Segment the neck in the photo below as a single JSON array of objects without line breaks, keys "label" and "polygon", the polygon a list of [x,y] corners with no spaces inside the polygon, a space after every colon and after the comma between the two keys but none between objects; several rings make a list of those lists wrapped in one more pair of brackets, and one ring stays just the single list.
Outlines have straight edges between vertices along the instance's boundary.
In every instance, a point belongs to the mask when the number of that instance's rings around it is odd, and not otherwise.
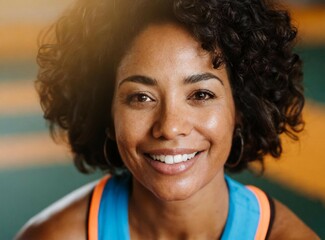
[{"label": "neck", "polygon": [[207,185],[192,196],[185,200],[177,201],[165,201],[158,198],[133,178],[133,190],[129,207],[129,220],[131,236],[132,239],[219,239],[226,222],[228,211],[228,192],[223,173],[218,175]]}]

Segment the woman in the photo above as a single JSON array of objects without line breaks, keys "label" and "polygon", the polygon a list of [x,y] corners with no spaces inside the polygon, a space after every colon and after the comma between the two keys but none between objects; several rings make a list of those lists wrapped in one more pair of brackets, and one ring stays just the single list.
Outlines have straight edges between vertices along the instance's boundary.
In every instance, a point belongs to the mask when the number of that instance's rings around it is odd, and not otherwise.
[{"label": "woman", "polygon": [[18,239],[269,239],[319,239],[316,235],[289,210],[257,188],[244,186],[225,176],[224,169],[235,172],[247,168],[250,162],[257,161],[262,163],[266,153],[278,158],[282,150],[279,135],[285,133],[294,139],[303,126],[301,114],[304,103],[300,57],[291,51],[296,34],[287,12],[278,10],[268,2],[260,0],[243,1],[225,0],[198,1],[194,0],[97,0],[91,1],[80,1],[55,24],[56,38],[54,42],[44,43],[40,49],[38,60],[40,67],[37,83],[37,87],[46,118],[50,123],[52,133],[62,133],[67,136],[79,171],[86,172],[97,167],[108,173],[108,176],[71,194],[31,220],[19,234]]}]

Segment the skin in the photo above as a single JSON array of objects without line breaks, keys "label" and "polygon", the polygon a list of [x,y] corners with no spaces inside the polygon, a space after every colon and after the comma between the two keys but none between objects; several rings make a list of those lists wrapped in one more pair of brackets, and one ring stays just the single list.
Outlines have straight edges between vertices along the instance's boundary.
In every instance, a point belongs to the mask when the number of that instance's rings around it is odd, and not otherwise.
[{"label": "skin", "polygon": [[[214,69],[212,65],[212,58],[189,33],[179,26],[170,24],[164,24],[149,27],[136,37],[129,52],[122,60],[117,72],[117,80],[113,105],[113,115],[116,141],[122,158],[133,176],[133,193],[130,206],[131,225],[141,212],[142,224],[132,232],[137,240],[145,232],[150,238],[159,239],[171,239],[176,236],[194,236],[199,237],[201,232],[205,232],[206,237],[217,237],[221,232],[227,216],[228,196],[223,170],[223,166],[230,151],[235,121],[235,109],[226,68]],[[170,155],[183,154],[199,152],[192,162],[191,166],[178,166],[185,170],[167,173],[152,166],[158,162],[151,159],[147,154],[157,154]],[[187,209],[195,210],[198,221],[193,224]],[[159,230],[151,227],[153,219],[157,218],[162,219]],[[176,218],[179,222],[182,229],[173,230]],[[198,81],[189,81],[190,78],[201,76],[208,76]],[[207,214],[212,211],[217,213],[214,218]],[[172,167],[161,162],[162,168]],[[207,232],[207,226],[211,226],[211,233]],[[141,225],[149,227],[144,229]]]},{"label": "skin", "polygon": [[[127,54],[122,60],[117,70],[116,86],[113,104],[112,116],[114,120],[115,136],[123,161],[133,175],[132,192],[129,207],[129,226],[132,239],[218,239],[225,224],[228,206],[228,193],[224,177],[223,167],[229,153],[236,119],[234,103],[228,77],[225,68],[213,69],[210,54],[201,49],[200,44],[183,28],[174,24],[162,24],[148,26],[135,38]],[[17,236],[17,239],[84,239],[87,205],[93,185],[84,188],[32,219]],[[275,201],[276,215],[270,239],[320,239],[289,210],[280,203]],[[172,167],[152,160],[149,154],[159,154],[172,155],[189,152],[199,152],[188,164],[179,164]],[[200,81],[188,81],[195,79]]]}]

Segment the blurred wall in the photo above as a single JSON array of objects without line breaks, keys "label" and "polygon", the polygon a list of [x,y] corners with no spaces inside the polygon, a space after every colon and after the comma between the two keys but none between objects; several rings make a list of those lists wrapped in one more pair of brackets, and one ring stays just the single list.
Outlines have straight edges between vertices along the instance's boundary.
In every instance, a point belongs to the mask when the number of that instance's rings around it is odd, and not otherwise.
[{"label": "blurred wall", "polygon": [[36,59],[37,49],[37,41],[40,31],[45,30],[68,6],[72,4],[72,0],[13,0],[9,1],[1,0],[0,3],[0,111],[0,168],[27,166],[31,164],[47,164],[47,163],[66,160],[69,156],[65,148],[54,144],[48,135],[46,125],[42,118],[42,113],[38,102],[38,98],[34,89],[33,82],[36,77],[37,71]]}]

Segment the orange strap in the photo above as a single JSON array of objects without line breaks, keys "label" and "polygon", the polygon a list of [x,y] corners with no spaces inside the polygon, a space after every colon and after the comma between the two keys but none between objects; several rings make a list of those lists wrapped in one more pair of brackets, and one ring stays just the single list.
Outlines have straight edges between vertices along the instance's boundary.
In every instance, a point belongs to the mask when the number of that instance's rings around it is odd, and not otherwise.
[{"label": "orange strap", "polygon": [[100,205],[102,194],[104,190],[106,184],[110,176],[106,176],[100,180],[94,189],[90,205],[89,215],[88,224],[88,240],[98,240],[98,216]]},{"label": "orange strap", "polygon": [[269,200],[264,192],[258,188],[253,186],[247,186],[248,189],[253,192],[253,193],[256,197],[258,201],[260,210],[260,217],[255,237],[255,240],[265,240],[268,230],[270,222],[270,217],[271,213]]}]

